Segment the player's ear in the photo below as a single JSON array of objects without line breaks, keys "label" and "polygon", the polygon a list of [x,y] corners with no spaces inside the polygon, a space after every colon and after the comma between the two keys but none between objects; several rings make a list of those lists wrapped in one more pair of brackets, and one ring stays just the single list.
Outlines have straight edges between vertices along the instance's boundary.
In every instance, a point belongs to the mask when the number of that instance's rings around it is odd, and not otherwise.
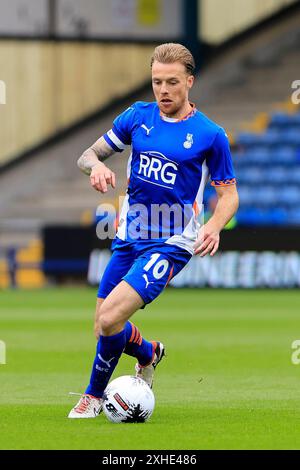
[{"label": "player's ear", "polygon": [[193,75],[189,75],[187,79],[187,85],[189,89],[192,88],[194,81],[195,77]]}]

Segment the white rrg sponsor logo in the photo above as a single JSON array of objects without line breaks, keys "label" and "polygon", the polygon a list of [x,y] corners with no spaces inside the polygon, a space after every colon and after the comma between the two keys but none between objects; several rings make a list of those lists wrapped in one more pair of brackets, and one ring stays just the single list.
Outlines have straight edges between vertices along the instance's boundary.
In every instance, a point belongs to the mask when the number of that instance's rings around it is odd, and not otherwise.
[{"label": "white rrg sponsor logo", "polygon": [[[163,155],[159,154],[159,156],[148,155],[144,153],[140,153],[140,164],[138,174],[143,176],[148,179],[157,182],[156,184],[165,183],[167,187],[174,186],[177,174],[177,164],[167,159]],[[163,161],[166,160],[166,163]]]}]

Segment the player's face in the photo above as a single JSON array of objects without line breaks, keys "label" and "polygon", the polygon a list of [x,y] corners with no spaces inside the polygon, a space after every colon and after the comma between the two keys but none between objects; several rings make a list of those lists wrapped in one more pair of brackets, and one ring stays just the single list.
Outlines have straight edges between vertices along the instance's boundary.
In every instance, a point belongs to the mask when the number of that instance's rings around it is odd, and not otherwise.
[{"label": "player's face", "polygon": [[160,110],[163,114],[169,117],[181,117],[189,111],[188,93],[193,84],[194,76],[188,75],[183,64],[177,62],[166,64],[154,61],[152,68],[152,81],[153,91]]}]

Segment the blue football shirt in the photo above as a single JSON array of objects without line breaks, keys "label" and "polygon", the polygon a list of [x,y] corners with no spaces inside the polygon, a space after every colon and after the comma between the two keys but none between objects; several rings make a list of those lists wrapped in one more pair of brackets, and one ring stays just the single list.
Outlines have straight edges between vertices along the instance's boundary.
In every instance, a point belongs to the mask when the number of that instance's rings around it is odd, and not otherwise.
[{"label": "blue football shirt", "polygon": [[111,129],[104,135],[106,142],[117,152],[122,152],[127,145],[131,145],[132,151],[128,161],[127,174],[129,183],[120,215],[117,238],[129,241],[143,239],[162,240],[166,243],[178,245],[191,253],[200,227],[198,215],[202,207],[204,189],[210,175],[212,185],[217,186],[236,184],[228,139],[224,130],[194,107],[191,113],[182,120],[172,120],[161,116],[157,103],[136,102],[116,118]]}]

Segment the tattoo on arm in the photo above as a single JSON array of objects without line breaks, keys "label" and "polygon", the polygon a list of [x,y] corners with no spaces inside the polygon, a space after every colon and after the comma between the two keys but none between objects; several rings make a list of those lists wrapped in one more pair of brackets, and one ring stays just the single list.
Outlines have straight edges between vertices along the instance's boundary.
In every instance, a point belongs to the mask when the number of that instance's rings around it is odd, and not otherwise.
[{"label": "tattoo on arm", "polygon": [[103,161],[110,156],[115,153],[115,152],[105,140],[103,136],[99,139],[81,155],[77,162],[77,164],[81,171],[88,175],[90,175],[92,168],[98,163]]}]

